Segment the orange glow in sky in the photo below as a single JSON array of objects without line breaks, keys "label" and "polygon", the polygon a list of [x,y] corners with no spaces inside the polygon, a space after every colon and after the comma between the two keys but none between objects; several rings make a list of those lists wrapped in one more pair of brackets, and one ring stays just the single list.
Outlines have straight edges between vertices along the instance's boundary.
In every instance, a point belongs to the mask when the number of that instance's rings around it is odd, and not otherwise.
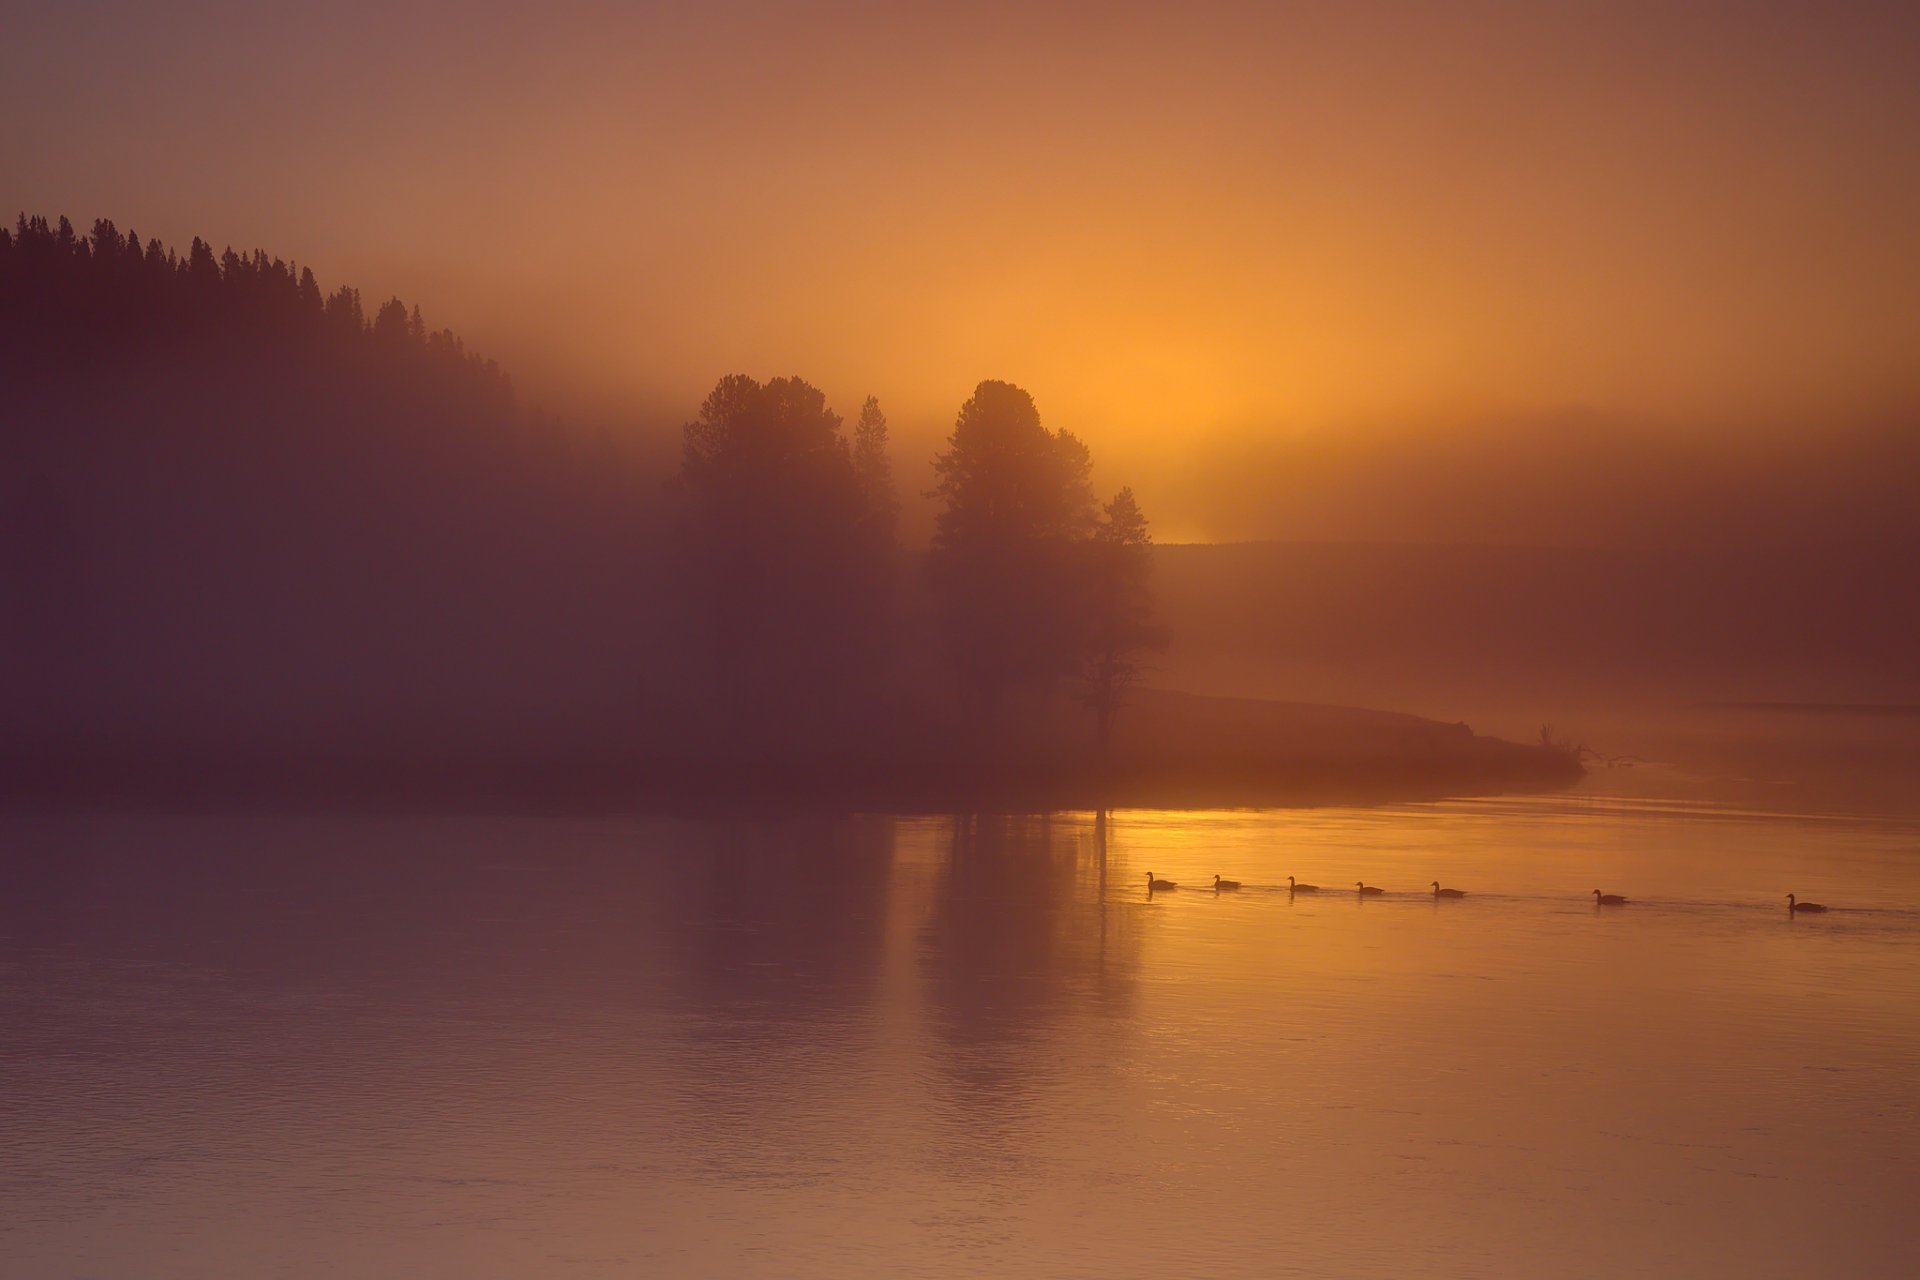
[{"label": "orange glow in sky", "polygon": [[[402,294],[512,367],[532,400],[566,410],[679,422],[722,372],[801,373],[847,412],[876,392],[905,440],[928,445],[980,377],[1008,378],[1032,390],[1049,419],[1089,438],[1106,474],[1139,476],[1194,452],[1454,420],[1575,412],[1693,431],[1757,425],[1789,434],[1909,412],[1920,399],[1920,250],[1919,22],[1911,10],[1760,5],[970,5],[336,5],[295,14],[204,2],[168,8],[99,4],[84,23],[55,5],[9,19],[0,95],[15,126],[0,143],[0,197],[12,208],[111,217],[145,235],[264,246],[375,295]],[[1206,513],[1164,492],[1167,527],[1209,535]]]}]

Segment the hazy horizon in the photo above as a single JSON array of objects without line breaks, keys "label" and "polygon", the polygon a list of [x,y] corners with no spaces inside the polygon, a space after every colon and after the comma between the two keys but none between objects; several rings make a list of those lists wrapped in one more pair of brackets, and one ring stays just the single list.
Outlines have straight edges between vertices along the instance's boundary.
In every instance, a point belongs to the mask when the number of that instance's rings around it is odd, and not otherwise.
[{"label": "hazy horizon", "polygon": [[976,381],[1001,377],[1032,390],[1047,421],[1095,443],[1102,488],[1130,482],[1167,540],[1317,539],[1566,542],[1555,516],[1598,544],[1910,536],[1915,524],[1890,477],[1912,466],[1920,424],[1920,253],[1920,141],[1906,123],[1920,113],[1920,19],[1896,7],[1827,12],[1785,6],[1669,7],[1480,7],[1468,22],[1415,6],[1269,13],[1266,6],[1136,7],[743,7],[464,6],[455,26],[430,6],[342,5],[303,16],[204,2],[160,11],[108,3],[76,23],[52,5],[14,14],[0,97],[17,127],[0,144],[3,206],[289,256],[376,302],[397,293],[511,368],[527,402],[584,425],[668,440],[721,374],[801,375],[849,417],[868,393],[888,405],[909,503],[905,533],[925,535],[914,482]]},{"label": "hazy horizon", "polygon": [[345,0],[325,6],[0,0],[0,1149],[0,1268],[9,1280],[816,1278],[1267,1275],[1698,1280],[1913,1272],[1920,1081],[1920,6],[1789,2],[989,3]]}]

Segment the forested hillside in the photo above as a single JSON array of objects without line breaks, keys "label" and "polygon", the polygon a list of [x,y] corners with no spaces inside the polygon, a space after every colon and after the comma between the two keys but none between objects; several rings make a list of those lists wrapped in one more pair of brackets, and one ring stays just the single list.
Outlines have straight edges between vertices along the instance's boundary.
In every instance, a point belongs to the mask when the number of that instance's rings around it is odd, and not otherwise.
[{"label": "forested hillside", "polygon": [[396,299],[368,308],[351,287],[324,293],[311,270],[259,253],[215,252],[197,238],[183,257],[100,222],[82,237],[64,220],[25,219],[0,238],[0,362],[5,538],[2,696],[9,738],[115,750],[301,751],[400,740],[422,750],[469,741],[474,728],[617,720],[645,663],[651,600],[642,547],[657,485],[606,444],[579,440],[517,406],[506,374]]},{"label": "forested hillside", "polygon": [[[1248,716],[1244,707],[1135,699],[1180,624],[1155,606],[1150,523],[1129,489],[1096,494],[1089,444],[1045,423],[1026,390],[989,379],[962,406],[930,477],[895,477],[882,407],[869,397],[851,426],[802,378],[724,375],[684,427],[679,470],[664,478],[611,438],[586,439],[516,403],[506,374],[397,298],[369,308],[350,286],[324,290],[308,267],[193,241],[184,256],[98,221],[89,233],[26,216],[0,238],[0,519],[0,745],[14,792],[107,781],[159,799],[197,786],[466,792],[725,795],[743,790],[943,804],[962,794],[1044,804],[1100,802],[1109,792],[1216,800],[1281,795],[1307,777],[1315,788],[1535,785],[1569,777],[1569,761],[1437,726],[1358,717],[1331,731],[1325,709]],[[900,487],[930,481],[940,512],[927,554],[904,555],[895,541]]]}]

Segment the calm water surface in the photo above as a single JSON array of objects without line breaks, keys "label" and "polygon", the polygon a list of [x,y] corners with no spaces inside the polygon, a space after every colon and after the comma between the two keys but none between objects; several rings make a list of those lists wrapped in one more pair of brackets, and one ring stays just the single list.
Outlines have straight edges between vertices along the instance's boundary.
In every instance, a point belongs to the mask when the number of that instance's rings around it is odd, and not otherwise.
[{"label": "calm water surface", "polygon": [[[1912,1276],[1920,1233],[1920,826],[1909,820],[1787,817],[1675,803],[1555,797],[1357,810],[766,822],[341,818],[5,818],[0,829],[0,1273],[12,1277],[607,1276]],[[1846,909],[1790,920],[1786,891]],[[1217,871],[1248,883],[1238,895],[1193,891]],[[1423,887],[1436,877],[1471,896],[1437,905]],[[1597,911],[1592,888],[1631,894],[1632,906]],[[1362,903],[1350,888],[1360,877],[1394,892]],[[1147,897],[1149,869],[1184,887]],[[1289,898],[1288,873],[1327,891]]]}]

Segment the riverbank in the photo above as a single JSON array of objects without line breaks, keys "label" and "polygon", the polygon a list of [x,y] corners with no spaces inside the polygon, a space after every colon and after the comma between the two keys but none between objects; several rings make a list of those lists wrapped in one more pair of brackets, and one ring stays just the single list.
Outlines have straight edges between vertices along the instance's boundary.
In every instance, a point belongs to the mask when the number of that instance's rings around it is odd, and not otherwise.
[{"label": "riverbank", "polygon": [[177,751],[80,744],[11,754],[0,795],[10,807],[181,809],[272,808],[578,811],[781,809],[894,812],[1017,811],[1110,807],[1205,808],[1364,803],[1559,789],[1577,781],[1583,770],[1564,753],[1475,734],[1468,726],[1373,710],[1140,690],[1118,721],[1112,742],[1103,752],[1092,742],[1083,719],[1063,712],[1016,736],[964,739],[949,726],[900,726],[865,740],[774,750],[678,749],[658,741],[533,742],[425,752],[397,743],[325,751],[207,746]]}]

